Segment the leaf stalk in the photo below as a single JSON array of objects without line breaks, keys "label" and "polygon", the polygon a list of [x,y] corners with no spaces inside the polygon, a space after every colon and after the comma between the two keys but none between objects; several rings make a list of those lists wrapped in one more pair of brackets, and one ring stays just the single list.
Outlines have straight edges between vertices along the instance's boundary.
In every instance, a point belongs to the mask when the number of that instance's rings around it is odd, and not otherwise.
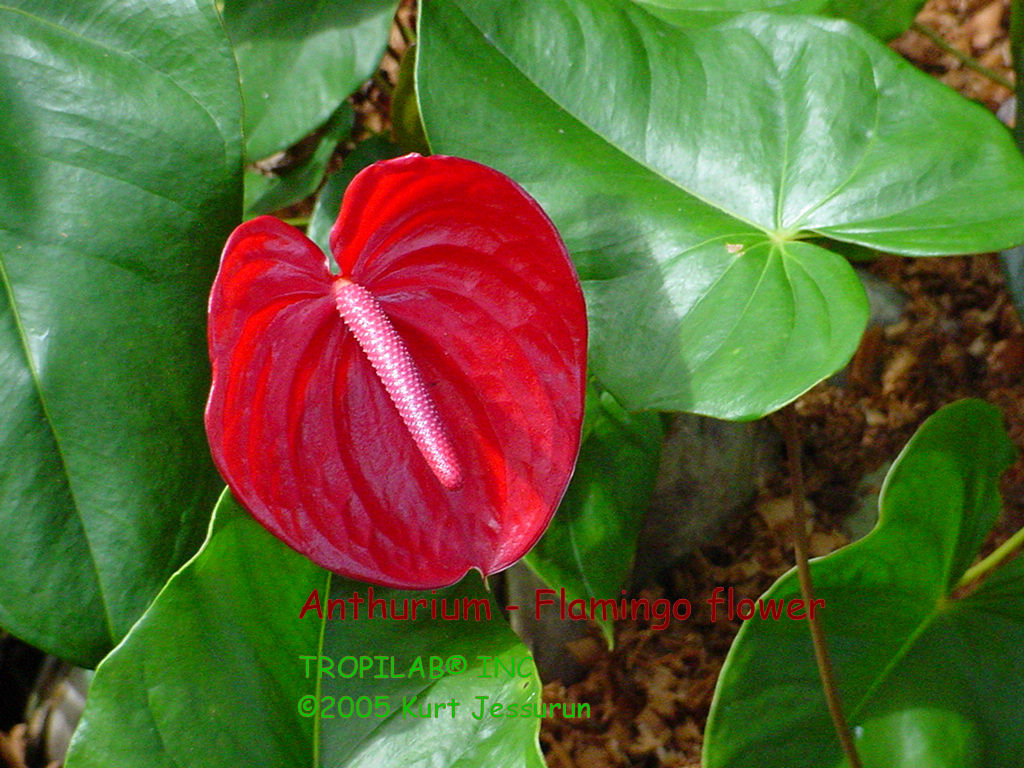
[{"label": "leaf stalk", "polygon": [[[806,604],[813,605],[814,595],[813,584],[809,562],[809,543],[807,529],[804,482],[800,457],[801,443],[796,423],[794,407],[791,403],[781,413],[781,421],[786,444],[793,504],[793,536],[798,579],[801,593]],[[818,671],[829,712],[840,744],[851,768],[862,768],[843,710],[835,674],[830,658],[826,639],[819,618],[808,616],[808,622]]]},{"label": "leaf stalk", "polygon": [[1024,528],[1022,528],[986,557],[966,570],[957,584],[953,591],[963,590],[973,585],[1016,554],[1024,545]]},{"label": "leaf stalk", "polygon": [[960,64],[980,74],[995,83],[1013,92],[1015,88],[1013,83],[998,73],[982,64],[976,59],[958,49],[949,43],[934,30],[916,21],[912,23],[911,28],[927,38],[935,45],[958,60]]}]

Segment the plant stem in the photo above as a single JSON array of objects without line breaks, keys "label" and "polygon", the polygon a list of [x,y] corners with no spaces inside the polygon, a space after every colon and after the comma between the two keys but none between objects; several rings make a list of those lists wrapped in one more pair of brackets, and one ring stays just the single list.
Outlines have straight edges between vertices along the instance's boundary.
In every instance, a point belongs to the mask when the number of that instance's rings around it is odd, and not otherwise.
[{"label": "plant stem", "polygon": [[1015,90],[1014,84],[1004,77],[958,49],[949,43],[936,32],[927,26],[915,21],[911,24],[911,28],[926,37],[934,44],[945,52],[953,56],[964,66],[978,73],[1012,92]]},{"label": "plant stem", "polygon": [[[797,571],[801,594],[807,605],[812,605],[814,598],[813,585],[809,562],[809,546],[807,530],[807,518],[804,505],[805,493],[800,455],[801,445],[795,418],[794,405],[788,405],[781,413],[789,467],[793,504],[793,534]],[[809,616],[808,622],[817,666],[828,708],[839,742],[851,768],[861,768],[861,764],[844,715],[825,636],[819,620]]]},{"label": "plant stem", "polygon": [[[322,686],[321,677],[319,673],[315,683],[315,694],[317,706],[313,716],[312,751],[313,763],[312,768],[320,768],[321,764],[320,757],[320,719],[319,704],[321,700]],[[327,619],[321,619],[317,652],[317,659],[322,659],[325,639]],[[324,596],[330,597],[333,573],[328,571],[324,588]],[[330,614],[328,610],[328,619]]]},{"label": "plant stem", "polygon": [[397,23],[396,25],[407,47],[416,43],[416,33],[414,29],[408,28],[403,23]]},{"label": "plant stem", "polygon": [[282,220],[291,226],[300,227],[308,226],[310,222],[310,216],[300,216],[298,217],[286,218]]},{"label": "plant stem", "polygon": [[373,83],[389,98],[393,97],[394,89],[391,83],[387,80],[386,76],[379,70],[373,74],[372,79]]},{"label": "plant stem", "polygon": [[1022,528],[990,554],[967,570],[956,585],[955,590],[963,589],[979,580],[1015,554],[1024,544],[1024,528]]}]

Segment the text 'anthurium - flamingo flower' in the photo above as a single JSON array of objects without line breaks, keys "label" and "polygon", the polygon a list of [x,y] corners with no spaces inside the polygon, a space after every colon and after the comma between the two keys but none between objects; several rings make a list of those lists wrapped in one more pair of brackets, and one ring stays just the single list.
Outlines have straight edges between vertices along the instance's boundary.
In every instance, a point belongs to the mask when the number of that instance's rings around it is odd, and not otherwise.
[{"label": "text 'anthurium - flamingo flower'", "polygon": [[226,245],[210,300],[209,341],[214,378],[205,420],[215,462],[238,500],[273,534],[320,565],[348,577],[394,587],[433,588],[457,582],[470,568],[493,574],[520,559],[542,534],[565,490],[577,456],[583,411],[586,344],[585,310],[578,278],[555,228],[539,206],[515,182],[485,166],[460,158],[411,155],[369,166],[350,183],[329,240],[340,274],[333,274],[321,251],[301,232],[272,217],[260,217],[238,226]]}]

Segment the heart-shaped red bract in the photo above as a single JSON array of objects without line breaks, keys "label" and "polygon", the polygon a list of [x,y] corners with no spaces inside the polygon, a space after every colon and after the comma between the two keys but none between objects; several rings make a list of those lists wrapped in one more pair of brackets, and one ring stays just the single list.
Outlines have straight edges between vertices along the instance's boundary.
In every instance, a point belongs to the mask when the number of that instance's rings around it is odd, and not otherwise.
[{"label": "heart-shaped red bract", "polygon": [[[297,230],[272,217],[260,217],[238,226],[226,245],[210,300],[209,343],[214,376],[205,421],[215,462],[238,500],[273,534],[320,565],[348,577],[389,586],[424,589],[450,585],[474,567],[487,575],[506,568],[524,555],[544,531],[568,483],[578,451],[584,399],[586,319],[578,278],[555,228],[539,206],[514,181],[484,166],[457,157],[411,155],[370,166],[351,181],[329,241],[341,274],[333,274],[320,250]],[[387,326],[420,374],[419,386],[403,370],[379,375],[370,361],[376,341],[357,336],[356,321]],[[384,385],[389,375],[422,399],[404,403],[406,419]],[[442,446],[432,453],[412,439],[408,413],[428,419],[419,430]],[[377,307],[378,317],[344,302]]]}]

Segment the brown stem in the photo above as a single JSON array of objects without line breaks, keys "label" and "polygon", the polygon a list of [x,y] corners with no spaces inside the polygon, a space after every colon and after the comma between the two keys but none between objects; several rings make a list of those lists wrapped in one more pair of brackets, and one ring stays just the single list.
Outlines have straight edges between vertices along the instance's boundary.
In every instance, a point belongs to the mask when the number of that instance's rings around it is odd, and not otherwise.
[{"label": "brown stem", "polygon": [[[781,413],[789,466],[793,505],[793,534],[796,564],[801,593],[806,605],[813,605],[814,596],[812,578],[809,563],[809,550],[806,513],[804,505],[805,494],[801,460],[801,444],[795,418],[794,406],[789,405]],[[809,614],[808,622],[816,661],[829,712],[838,738],[851,768],[861,768],[861,764],[844,715],[825,636],[819,620]]]},{"label": "brown stem", "polygon": [[982,64],[976,59],[961,51],[941,37],[938,32],[916,21],[911,24],[912,29],[926,37],[935,45],[958,60],[962,65],[980,74],[995,83],[1013,92],[1014,84],[1006,78]]}]

